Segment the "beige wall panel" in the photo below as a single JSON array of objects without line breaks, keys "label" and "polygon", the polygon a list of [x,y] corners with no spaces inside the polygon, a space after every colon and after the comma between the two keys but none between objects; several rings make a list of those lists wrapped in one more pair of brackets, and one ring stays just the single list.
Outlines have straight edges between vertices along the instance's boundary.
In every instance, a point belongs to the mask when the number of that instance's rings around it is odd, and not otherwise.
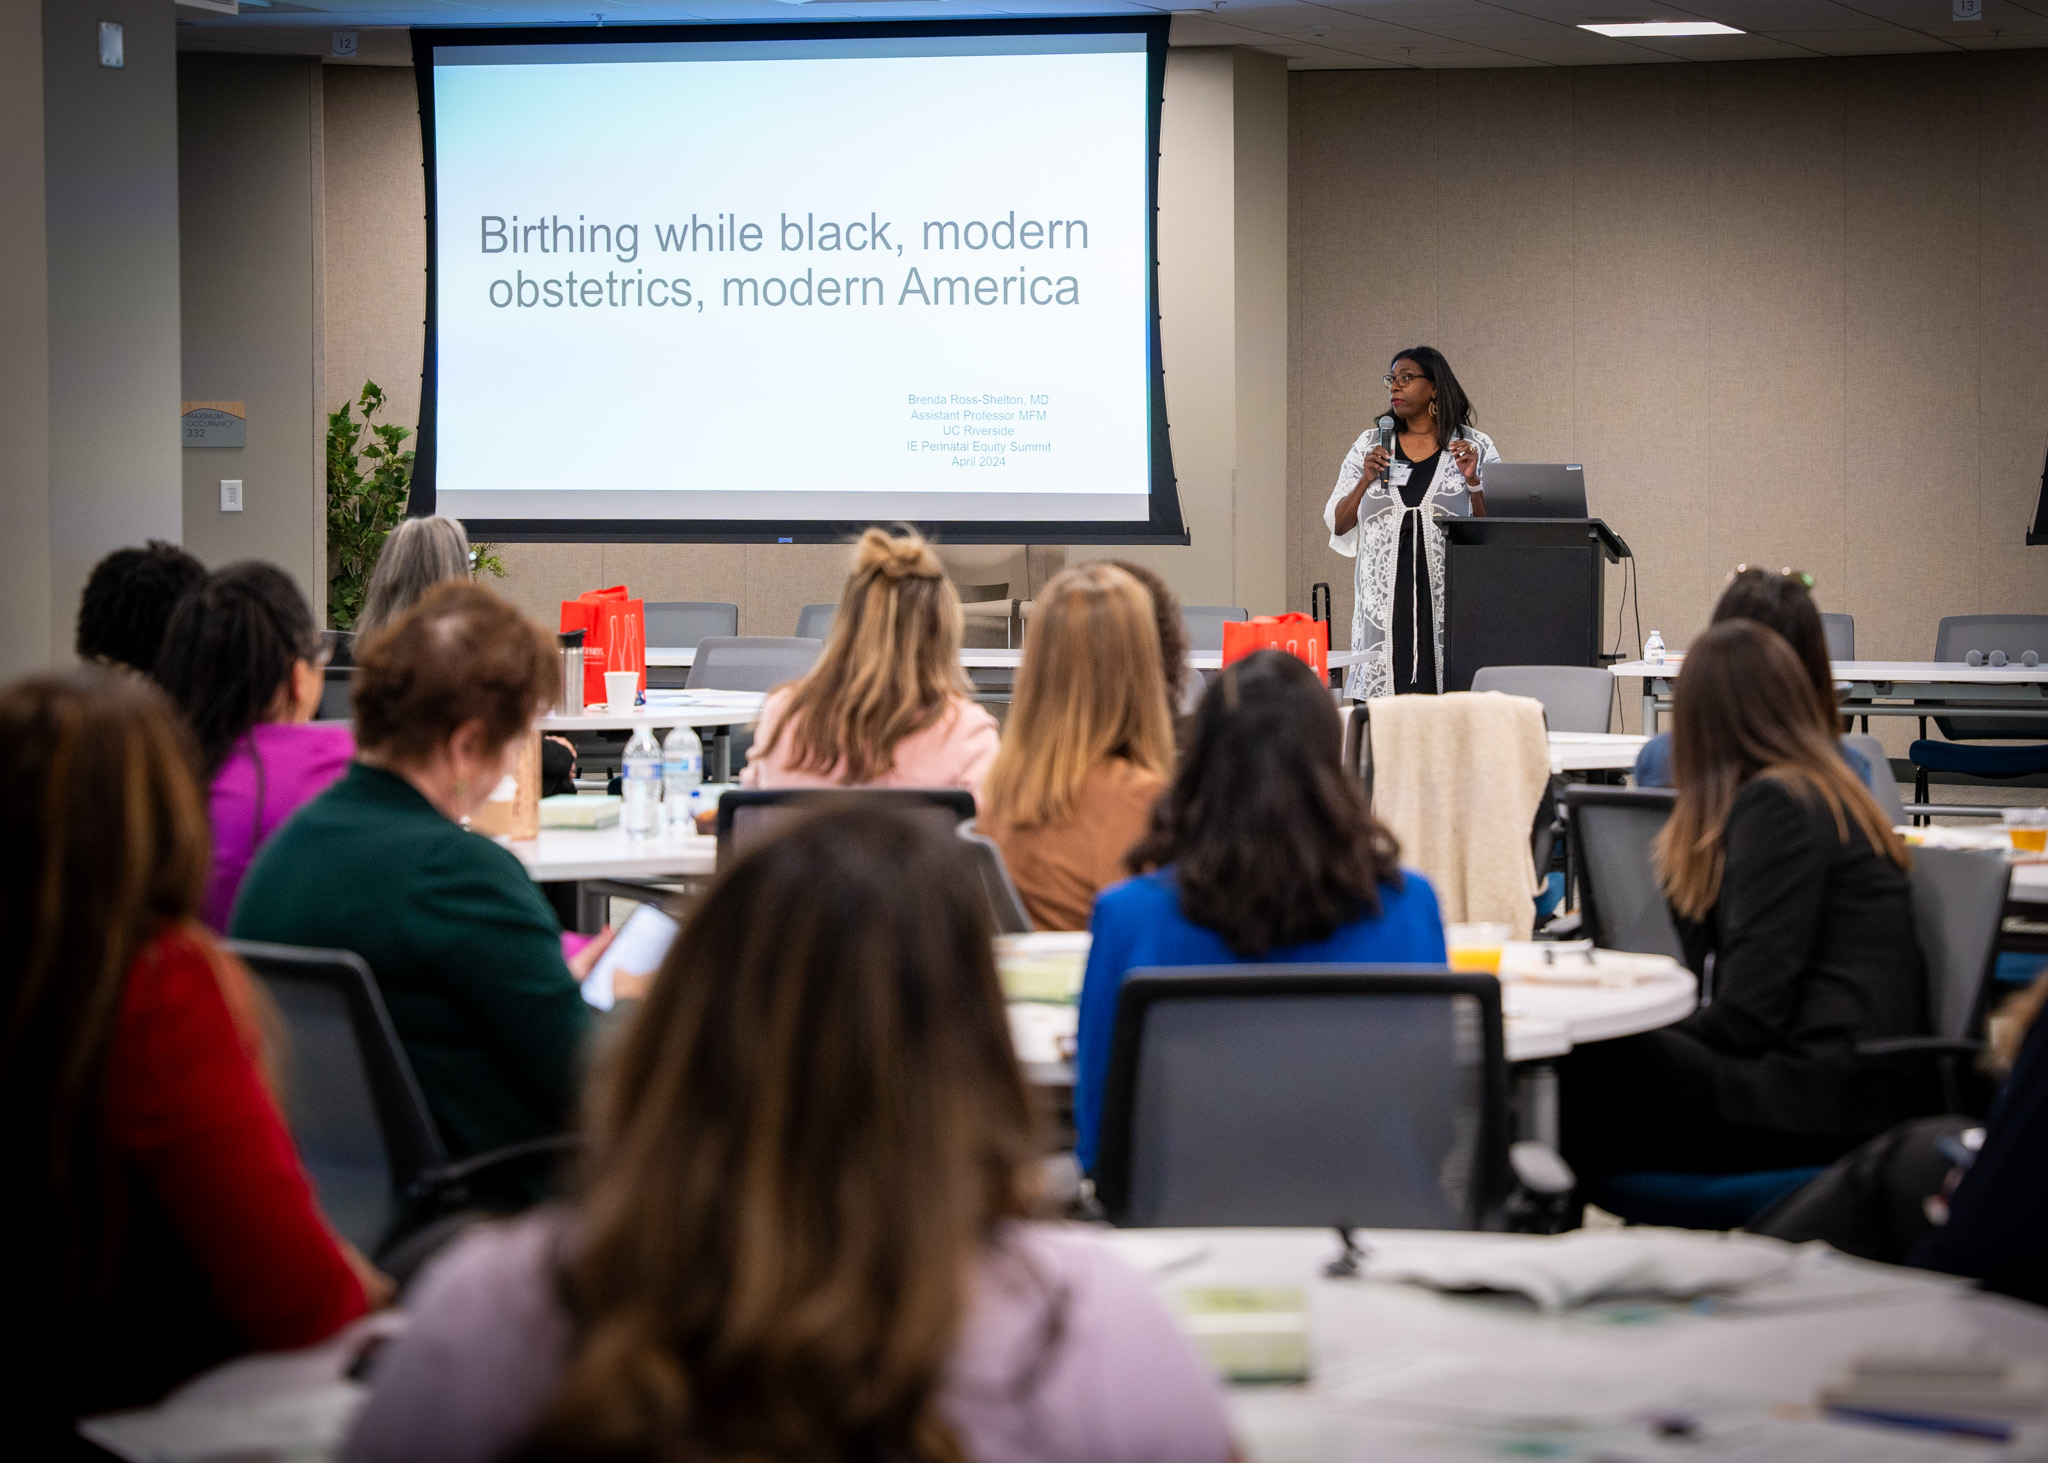
[{"label": "beige wall panel", "polygon": [[602,585],[625,584],[635,596],[647,601],[704,601],[743,604],[746,575],[743,554],[730,545],[608,544],[602,546]]},{"label": "beige wall panel", "polygon": [[1875,659],[1921,658],[1932,653],[1935,620],[1978,607],[1979,469],[1979,166],[1978,65],[1974,57],[1876,58],[1847,73],[1846,436],[1845,565],[1837,594],[1825,578],[1817,588],[1824,606],[1854,605],[1861,657]]},{"label": "beige wall panel", "polygon": [[741,604],[741,630],[744,635],[792,635],[801,605],[839,600],[850,564],[852,551],[850,545],[747,545],[744,550],[746,589]]},{"label": "beige wall panel", "polygon": [[1305,606],[1312,583],[1330,582],[1334,603],[1334,645],[1348,647],[1353,600],[1353,561],[1331,551],[1321,515],[1346,453],[1359,434],[1387,409],[1387,392],[1381,381],[1393,350],[1440,336],[1435,215],[1401,208],[1391,182],[1398,160],[1411,153],[1414,138],[1437,135],[1439,72],[1416,71],[1294,73],[1290,98],[1289,257],[1289,600]]},{"label": "beige wall panel", "polygon": [[421,144],[414,76],[410,67],[330,66],[324,69],[324,126],[326,189],[325,387],[329,410],[356,396],[365,380],[376,380],[388,397],[383,419],[415,427],[418,421],[425,299],[424,193]]},{"label": "beige wall panel", "polygon": [[[1589,510],[1619,528],[1642,563],[1657,569],[1638,583],[1644,633],[1655,627],[1680,642],[1702,624],[1719,585],[1719,571],[1696,552],[1708,533],[1709,425],[1705,413],[1708,335],[1708,177],[1698,165],[1708,137],[1708,78],[1695,68],[1611,67],[1574,74],[1574,323],[1572,455],[1587,465]],[[1633,612],[1623,620],[1623,569],[1609,568],[1605,646],[1633,650],[1641,645]],[[1623,721],[1632,727],[1641,717],[1634,695],[1622,697]]]},{"label": "beige wall panel", "polygon": [[580,593],[619,582],[604,577],[604,546],[560,544],[503,544],[497,550],[508,571],[506,579],[484,581],[551,630],[560,625],[559,601],[574,598]]},{"label": "beige wall panel", "polygon": [[2048,104],[2048,49],[1974,57],[1981,131],[1980,254],[1978,286],[1979,404],[1981,489],[1972,541],[1978,552],[1974,612],[2048,613],[2048,546],[2026,546],[2023,538],[2039,504],[2044,453],[2048,453]]},{"label": "beige wall panel", "polygon": [[1287,573],[1288,195],[1288,74],[1284,57],[1239,49],[1234,64],[1235,158],[1234,250],[1236,431],[1233,544],[1233,602],[1259,614],[1308,609],[1306,592],[1290,596]]},{"label": "beige wall panel", "polygon": [[[1437,338],[1401,344],[1433,344],[1444,352],[1476,406],[1479,421],[1508,461],[1553,462],[1573,459],[1572,74],[1562,69],[1441,72],[1436,153],[1419,153],[1423,176],[1414,176],[1398,191],[1416,207],[1434,212],[1440,321]],[[1407,247],[1406,225],[1395,225],[1388,247]]]},{"label": "beige wall panel", "polygon": [[1830,61],[1732,65],[1713,69],[1711,85],[1708,391],[1704,414],[1710,429],[1707,533],[1702,545],[1711,575],[1723,574],[1738,561],[1810,568],[1825,586],[1843,583],[1844,445],[1844,63]]}]

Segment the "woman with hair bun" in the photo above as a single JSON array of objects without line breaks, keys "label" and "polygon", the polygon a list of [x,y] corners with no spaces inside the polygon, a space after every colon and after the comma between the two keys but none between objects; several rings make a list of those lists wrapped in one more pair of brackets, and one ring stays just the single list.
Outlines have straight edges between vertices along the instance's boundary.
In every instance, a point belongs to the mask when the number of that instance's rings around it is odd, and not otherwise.
[{"label": "woman with hair bun", "polygon": [[977,796],[998,750],[999,734],[995,719],[970,699],[971,688],[958,662],[964,621],[957,593],[925,539],[910,530],[896,536],[872,527],[857,541],[853,567],[820,659],[804,677],[769,693],[741,784],[759,788],[850,786],[964,788]]}]

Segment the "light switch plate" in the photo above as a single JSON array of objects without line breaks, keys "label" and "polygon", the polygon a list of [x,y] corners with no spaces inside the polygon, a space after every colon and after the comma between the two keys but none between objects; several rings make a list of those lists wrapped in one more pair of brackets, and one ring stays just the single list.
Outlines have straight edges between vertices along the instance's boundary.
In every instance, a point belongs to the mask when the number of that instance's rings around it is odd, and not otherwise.
[{"label": "light switch plate", "polygon": [[123,24],[103,21],[98,23],[99,51],[99,64],[103,67],[120,69],[124,67],[124,53]]},{"label": "light switch plate", "polygon": [[220,480],[220,511],[224,513],[238,513],[243,511],[243,481],[238,479],[228,480]]}]

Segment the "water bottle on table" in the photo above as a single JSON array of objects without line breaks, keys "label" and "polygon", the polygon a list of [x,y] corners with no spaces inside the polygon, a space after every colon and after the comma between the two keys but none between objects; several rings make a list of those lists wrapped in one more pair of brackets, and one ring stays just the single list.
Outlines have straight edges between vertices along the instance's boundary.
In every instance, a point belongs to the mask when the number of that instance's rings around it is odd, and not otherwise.
[{"label": "water bottle on table", "polygon": [[1661,666],[1667,663],[1667,649],[1660,631],[1653,629],[1644,642],[1643,653],[1644,662],[1651,665]]},{"label": "water bottle on table", "polygon": [[627,834],[634,837],[656,837],[661,831],[660,787],[662,774],[661,750],[653,738],[651,729],[643,725],[636,727],[623,752],[621,824]]},{"label": "water bottle on table", "polygon": [[688,726],[677,726],[669,732],[662,749],[662,774],[663,808],[665,823],[671,832],[692,833],[694,829],[693,793],[702,784],[702,752],[700,738]]}]

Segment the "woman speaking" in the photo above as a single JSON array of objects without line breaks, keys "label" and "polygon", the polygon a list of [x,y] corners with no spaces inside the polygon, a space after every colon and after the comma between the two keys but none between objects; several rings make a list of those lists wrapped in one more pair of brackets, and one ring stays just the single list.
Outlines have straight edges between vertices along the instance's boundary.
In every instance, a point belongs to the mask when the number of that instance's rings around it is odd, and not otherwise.
[{"label": "woman speaking", "polygon": [[1481,465],[1501,460],[1492,440],[1473,426],[1473,407],[1443,355],[1433,347],[1419,346],[1396,354],[1384,379],[1391,396],[1391,415],[1363,433],[1348,453],[1324,514],[1332,549],[1355,560],[1351,649],[1364,655],[1347,673],[1346,694],[1358,700],[1411,692],[1442,691],[1443,579],[1444,538],[1434,516],[1485,516]]}]

